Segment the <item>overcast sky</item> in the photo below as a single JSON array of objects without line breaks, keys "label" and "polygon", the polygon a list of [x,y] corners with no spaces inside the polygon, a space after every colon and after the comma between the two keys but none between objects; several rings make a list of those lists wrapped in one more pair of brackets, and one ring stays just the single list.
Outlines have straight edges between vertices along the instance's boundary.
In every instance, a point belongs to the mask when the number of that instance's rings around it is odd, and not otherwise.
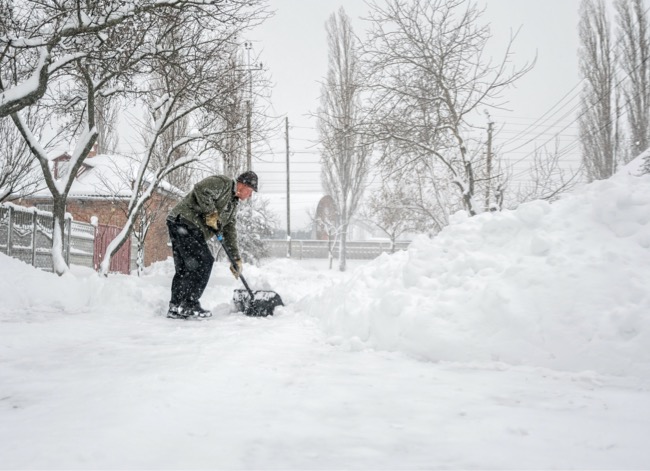
[{"label": "overcast sky", "polygon": [[[484,0],[477,3],[485,6],[483,20],[490,25],[493,37],[491,49],[497,59],[512,33],[519,31],[513,50],[513,62],[521,65],[537,57],[535,68],[508,91],[509,111],[491,111],[496,129],[502,129],[496,141],[501,140],[511,162],[524,158],[531,152],[531,146],[554,140],[553,136],[576,117],[572,108],[577,102],[578,85],[577,34],[579,0]],[[316,111],[320,89],[319,82],[326,73],[327,50],[324,26],[328,16],[343,6],[352,19],[355,32],[362,37],[366,24],[361,19],[369,10],[364,0],[270,0],[276,15],[251,34],[255,49],[274,83],[272,95],[273,112],[282,117],[289,116],[292,171],[292,218],[292,230],[307,225],[306,208],[313,208],[322,195],[318,167],[312,164],[318,161],[318,153],[311,142],[315,138],[314,121],[307,115]],[[279,132],[270,144],[272,151],[261,156],[268,164],[254,163],[255,169],[259,171],[262,183],[261,194],[270,198],[284,225],[286,218],[284,132]],[[575,140],[575,126],[570,126],[560,136],[567,147]],[[550,110],[541,122],[534,122]]]}]

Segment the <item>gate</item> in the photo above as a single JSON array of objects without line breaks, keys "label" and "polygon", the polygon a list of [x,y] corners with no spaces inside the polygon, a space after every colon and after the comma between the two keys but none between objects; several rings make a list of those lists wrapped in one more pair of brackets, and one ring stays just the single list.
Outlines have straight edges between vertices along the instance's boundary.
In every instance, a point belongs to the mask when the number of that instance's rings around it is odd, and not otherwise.
[{"label": "gate", "polygon": [[[103,259],[108,245],[119,233],[122,229],[118,227],[99,224],[96,229],[95,233],[94,248],[94,267],[97,271]],[[109,269],[110,272],[116,272],[126,274],[130,274],[131,239],[130,236],[112,258]]]}]

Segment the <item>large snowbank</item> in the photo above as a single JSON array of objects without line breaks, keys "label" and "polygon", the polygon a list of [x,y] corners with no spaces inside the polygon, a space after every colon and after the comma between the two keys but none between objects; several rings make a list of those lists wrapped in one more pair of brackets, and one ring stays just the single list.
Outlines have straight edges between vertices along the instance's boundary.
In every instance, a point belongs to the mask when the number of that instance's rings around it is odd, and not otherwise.
[{"label": "large snowbank", "polygon": [[537,201],[521,205],[518,209],[468,218],[456,214],[451,225],[433,239],[420,238],[414,241],[407,252],[391,256],[385,255],[356,271],[348,283],[341,283],[308,304],[309,312],[320,319],[332,342],[392,351],[401,351],[427,360],[456,361],[498,361],[574,371],[592,370],[603,373],[650,377],[650,175],[634,176],[638,161],[608,180],[592,183],[553,204]]}]

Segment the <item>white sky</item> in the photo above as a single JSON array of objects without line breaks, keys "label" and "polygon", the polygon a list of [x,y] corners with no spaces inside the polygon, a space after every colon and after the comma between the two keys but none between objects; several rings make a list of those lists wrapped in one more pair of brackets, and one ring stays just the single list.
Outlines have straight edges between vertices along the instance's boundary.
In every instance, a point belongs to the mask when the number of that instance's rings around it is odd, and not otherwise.
[{"label": "white sky", "polygon": [[[504,147],[511,162],[527,158],[535,144],[552,144],[554,135],[575,118],[573,107],[577,102],[577,88],[535,127],[526,129],[551,108],[578,84],[578,66],[577,59],[578,37],[577,29],[579,0],[483,0],[478,3],[486,6],[483,20],[491,25],[495,58],[499,57],[511,33],[522,27],[513,49],[515,64],[523,64],[537,56],[536,67],[509,91],[510,111],[492,111],[495,129],[504,128],[494,142],[496,146],[511,139]],[[319,167],[310,163],[318,162],[318,155],[313,146],[315,122],[307,116],[317,109],[321,78],[326,74],[327,50],[324,25],[329,15],[343,6],[352,19],[356,34],[362,35],[365,25],[361,19],[369,10],[363,0],[270,0],[276,15],[251,34],[255,49],[275,84],[272,98],[273,112],[282,117],[288,116],[290,123],[290,146],[292,150],[292,210],[292,231],[308,224],[307,208],[313,209],[321,195]],[[263,154],[263,159],[274,163],[253,165],[261,177],[261,194],[271,199],[273,207],[281,218],[283,227],[286,223],[285,143],[283,130],[270,142],[274,155]],[[570,127],[561,133],[561,144],[569,146],[575,143],[575,129]],[[566,154],[567,161],[577,159],[577,148]]]}]

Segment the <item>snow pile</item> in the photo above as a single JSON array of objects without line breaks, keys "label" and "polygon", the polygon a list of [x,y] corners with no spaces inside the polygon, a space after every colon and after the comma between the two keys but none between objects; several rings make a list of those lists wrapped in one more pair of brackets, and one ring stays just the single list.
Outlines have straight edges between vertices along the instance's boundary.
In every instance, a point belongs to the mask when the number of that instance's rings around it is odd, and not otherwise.
[{"label": "snow pile", "polygon": [[[16,259],[0,254],[0,288],[2,302],[0,308],[0,322],[31,322],[49,319],[53,314],[90,315],[89,319],[97,319],[98,314],[117,313],[117,317],[127,317],[140,310],[151,311],[162,308],[168,302],[168,287],[154,285],[150,279],[142,280],[135,276],[121,275],[112,275],[108,279],[100,277],[91,268],[72,266],[72,270],[61,277],[34,268]],[[170,275],[165,275],[166,282]]]},{"label": "snow pile", "polygon": [[497,361],[575,371],[589,370],[607,374],[650,376],[650,175],[632,176],[631,166],[607,181],[596,182],[552,205],[542,201],[521,205],[518,209],[468,218],[457,215],[452,224],[432,240],[422,238],[413,242],[408,252],[382,257],[355,271],[349,282],[335,286],[309,304],[309,311],[321,320],[333,343],[349,344],[351,348],[372,348],[403,352],[429,360],[469,362]]}]

